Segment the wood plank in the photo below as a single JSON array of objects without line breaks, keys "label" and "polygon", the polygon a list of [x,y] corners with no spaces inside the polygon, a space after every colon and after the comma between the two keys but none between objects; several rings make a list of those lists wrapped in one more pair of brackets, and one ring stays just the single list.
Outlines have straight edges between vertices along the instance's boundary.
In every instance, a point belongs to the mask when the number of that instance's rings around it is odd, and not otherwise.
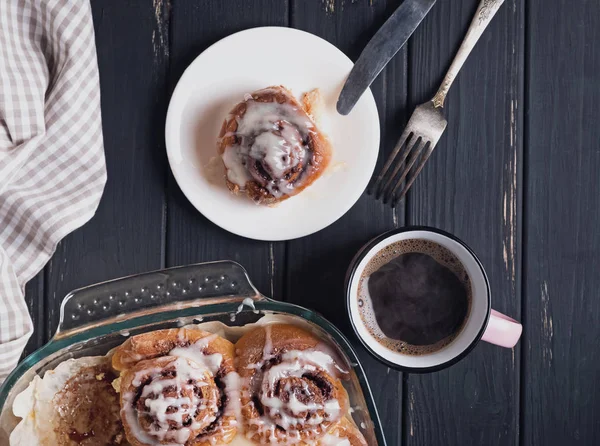
[{"label": "wood plank", "polygon": [[45,271],[43,270],[27,283],[25,289],[25,298],[29,312],[32,318],[34,331],[25,348],[22,357],[24,358],[39,348],[45,343],[46,325],[46,311],[44,291],[44,283]]},{"label": "wood plank", "polygon": [[[390,445],[400,445],[401,433],[401,374],[382,365],[372,358],[358,343],[349,324],[344,302],[344,276],[351,260],[359,248],[371,238],[394,227],[403,217],[402,210],[397,213],[368,196],[363,196],[359,201],[346,215],[329,227],[312,236],[287,242],[287,291],[286,298],[290,301],[318,311],[335,324],[351,339],[356,347],[374,392],[376,401],[385,430],[386,439]],[[309,2],[298,0],[292,2],[292,26],[308,31],[327,39],[355,60],[368,41],[398,5],[400,1],[354,2]],[[381,153],[377,169],[381,168],[384,159],[390,152],[405,122],[406,78],[406,51],[402,50],[372,86],[378,106],[383,128]]]},{"label": "wood plank", "polygon": [[543,1],[528,1],[528,82],[526,194],[524,278],[525,304],[525,343],[523,378],[523,445],[592,445],[600,442],[600,367],[600,352],[597,347],[600,319],[598,259],[600,255],[600,234],[598,230],[600,218],[600,130],[597,111],[600,100],[600,14],[598,2],[588,1],[577,2],[555,1],[551,8]]},{"label": "wood plank", "polygon": [[104,141],[108,175],[108,182],[97,213],[92,220],[62,241],[46,270],[48,286],[46,290],[49,322],[46,335],[51,336],[57,328],[60,301],[72,289],[113,278],[160,268],[163,263],[162,245],[165,169],[166,161],[163,130],[166,105],[166,78],[167,54],[159,42],[159,33],[163,26],[160,8],[150,0],[143,2],[124,2],[120,0],[92,1],[100,76]]},{"label": "wood plank", "polygon": [[[433,226],[450,231],[470,245],[480,257],[491,281],[493,307],[518,319],[520,315],[520,231],[522,143],[523,75],[523,31],[524,13],[522,3],[516,0],[508,0],[500,10],[468,60],[453,86],[446,102],[445,112],[449,123],[445,134],[410,192],[407,222]],[[434,374],[410,376],[407,385],[408,409],[406,413],[405,445],[433,444],[455,445],[474,444],[497,445],[515,444],[518,440],[519,422],[519,347],[512,351],[481,343],[467,358],[450,368]],[[464,36],[479,0],[457,0],[452,2],[438,2],[415,35],[410,51],[409,69],[410,101],[413,106],[428,100],[433,96]]]},{"label": "wood plank", "polygon": [[[246,239],[229,233],[211,223],[198,212],[185,197],[169,172],[167,227],[167,264],[171,266],[205,261],[229,259],[241,263],[247,270],[258,289],[265,294],[280,298],[283,278],[284,243],[267,243]],[[271,25],[288,25],[288,2],[262,0],[258,1],[230,0],[215,1],[204,0],[195,2],[179,1],[171,3],[171,58],[170,85],[172,90],[185,69],[194,58],[210,45],[229,34],[251,27]]]}]

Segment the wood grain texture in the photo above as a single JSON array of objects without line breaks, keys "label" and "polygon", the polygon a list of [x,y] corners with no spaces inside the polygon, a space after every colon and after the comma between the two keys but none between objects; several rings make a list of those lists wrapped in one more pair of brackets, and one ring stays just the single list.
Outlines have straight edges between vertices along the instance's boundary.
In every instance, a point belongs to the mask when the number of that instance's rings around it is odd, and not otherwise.
[{"label": "wood grain texture", "polygon": [[597,1],[555,1],[550,9],[544,1],[532,0],[528,3],[527,119],[525,247],[524,267],[525,315],[523,386],[523,445],[585,445],[600,444],[600,352],[597,345],[600,334],[600,305],[598,300],[600,245],[600,128],[598,124],[598,105],[600,101],[600,9]]},{"label": "wood grain texture", "polygon": [[164,168],[166,161],[163,132],[166,103],[166,77],[167,59],[156,49],[154,40],[158,27],[155,5],[151,2],[111,0],[92,2],[100,74],[103,132],[108,175],[108,182],[98,210],[91,221],[62,241],[46,269],[48,310],[47,337],[56,331],[60,301],[70,291],[79,287],[122,276],[160,268],[163,263],[162,247],[164,192]]},{"label": "wood grain texture", "polygon": [[[287,274],[286,299],[290,301],[320,312],[354,341],[370,381],[381,416],[388,444],[397,446],[401,438],[401,374],[383,366],[368,355],[355,338],[349,323],[344,301],[344,277],[351,260],[361,246],[373,237],[394,227],[402,213],[397,214],[371,197],[364,195],[345,216],[329,227],[309,237],[287,242]],[[355,60],[368,41],[400,2],[334,2],[329,5],[323,3],[298,0],[291,2],[292,26],[319,35],[335,45]],[[389,124],[390,131],[382,134],[382,149],[378,163],[379,170],[386,155],[390,152],[404,122],[406,83],[406,52],[402,50],[372,86],[382,123]]]},{"label": "wood grain texture", "polygon": [[27,283],[25,289],[25,294],[27,306],[33,322],[34,332],[30,338],[21,357],[24,358],[42,346],[46,341],[45,337],[46,333],[45,327],[46,323],[46,304],[44,290],[44,285],[45,271],[43,270]]},{"label": "wood grain texture", "polygon": [[[216,226],[201,215],[185,197],[169,171],[167,227],[167,266],[207,261],[229,259],[241,263],[248,271],[257,288],[263,293],[281,299],[282,281],[283,277],[284,243],[268,243],[246,239],[227,232]],[[182,1],[171,1],[171,58],[170,85],[172,90],[184,70],[194,58],[209,46],[224,37],[240,30],[258,26],[276,25],[285,26],[288,20],[288,2],[229,0],[218,1],[205,0],[196,2]],[[224,54],[223,57],[235,57],[235,54]],[[214,152],[216,153],[216,134]]]},{"label": "wood grain texture", "polygon": [[[518,0],[509,0],[500,10],[467,61],[450,91],[445,108],[449,126],[411,190],[408,202],[408,223],[433,226],[450,231],[465,241],[479,256],[487,271],[491,285],[493,307],[518,319],[520,315],[520,226],[521,192],[523,80],[523,6]],[[406,414],[405,445],[433,444],[458,445],[472,444],[503,445],[517,444],[519,425],[519,346],[513,351],[481,343],[466,359],[446,370],[428,375],[410,375],[407,387],[408,409]],[[463,38],[479,1],[474,0],[437,3],[416,33],[410,49],[409,70],[410,101],[414,105],[432,98]]]}]

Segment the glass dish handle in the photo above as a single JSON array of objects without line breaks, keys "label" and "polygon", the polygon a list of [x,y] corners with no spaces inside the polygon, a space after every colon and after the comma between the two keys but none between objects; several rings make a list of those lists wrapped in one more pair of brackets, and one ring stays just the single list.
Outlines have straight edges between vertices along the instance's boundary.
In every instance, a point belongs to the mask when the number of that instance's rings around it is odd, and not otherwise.
[{"label": "glass dish handle", "polygon": [[84,328],[112,323],[115,319],[136,317],[158,311],[166,311],[191,306],[200,306],[217,303],[240,301],[246,298],[264,299],[251,282],[245,269],[234,261],[220,261],[172,268],[121,278],[75,290],[68,294],[61,304],[59,325],[56,336]]}]

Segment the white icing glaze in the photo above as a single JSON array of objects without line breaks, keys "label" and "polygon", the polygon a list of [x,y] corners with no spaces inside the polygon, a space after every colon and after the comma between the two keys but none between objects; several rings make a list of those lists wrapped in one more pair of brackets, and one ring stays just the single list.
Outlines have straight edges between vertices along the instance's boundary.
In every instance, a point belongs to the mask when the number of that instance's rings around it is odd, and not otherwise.
[{"label": "white icing glaze", "polygon": [[242,154],[241,146],[235,145],[226,148],[222,156],[223,162],[227,170],[227,177],[229,181],[243,188],[247,182],[252,180],[252,177],[246,167],[247,157]]},{"label": "white icing glaze", "polygon": [[295,187],[301,184],[306,171],[291,182],[286,176],[296,167],[301,164],[309,169],[310,150],[306,142],[309,134],[314,131],[314,124],[303,110],[289,103],[259,102],[246,95],[246,110],[241,118],[236,117],[238,126],[234,133],[226,133],[225,137],[235,136],[238,142],[225,148],[222,158],[227,170],[227,177],[230,182],[244,189],[247,182],[253,180],[269,191],[273,196],[278,197],[292,193]]},{"label": "white icing glaze", "polygon": [[[342,408],[339,401],[334,398],[321,402],[304,402],[299,399],[299,394],[307,395],[310,400],[311,390],[307,381],[303,381],[307,373],[323,371],[332,376],[337,376],[338,368],[333,359],[329,354],[320,350],[296,350],[280,353],[281,361],[269,367],[264,371],[260,370],[265,363],[274,357],[271,335],[271,326],[267,325],[265,329],[265,343],[263,349],[262,360],[257,364],[251,364],[246,367],[258,370],[256,375],[248,379],[245,384],[246,389],[252,389],[256,392],[264,411],[264,416],[248,421],[269,436],[272,442],[276,440],[277,425],[285,430],[288,444],[294,444],[303,441],[298,427],[302,426],[302,431],[313,431],[317,436],[321,430],[320,424],[328,420],[335,420],[340,417]],[[287,393],[288,398],[282,399],[280,394],[275,396],[274,389]],[[260,379],[260,386],[258,390],[252,383],[256,379]],[[292,386],[290,379],[293,379],[294,385]]]},{"label": "white icing glaze", "polygon": [[[276,387],[278,382],[290,377],[301,378],[308,372],[316,372],[320,369],[326,371],[332,367],[332,358],[321,352],[310,350],[304,351],[292,351],[284,353],[281,357],[282,362],[269,368],[263,376],[260,398],[261,403],[272,419],[277,419],[277,424],[286,430],[294,430],[294,426],[308,422],[308,424],[318,425],[323,419],[315,412],[322,411],[327,419],[334,419],[338,417],[341,410],[339,402],[335,399],[327,400],[324,404],[310,403],[306,404],[299,401],[297,396],[287,384],[284,390],[290,392],[289,401],[285,402],[278,397],[269,396]],[[304,394],[310,394],[306,386]],[[315,419],[318,415],[319,419]]]},{"label": "white icing glaze", "polygon": [[240,394],[241,390],[239,373],[234,372],[230,372],[222,379],[225,386],[225,390],[228,397],[228,402],[226,410],[226,414],[232,413],[235,417],[238,426],[242,426],[243,417],[242,416]]},{"label": "white icing glaze", "polygon": [[[217,334],[211,334],[186,347],[178,347],[170,351],[169,355],[189,362],[193,367],[208,373],[213,377],[218,373],[224,357],[219,353],[205,354],[204,351],[212,341],[217,338]],[[159,416],[159,421],[170,421],[181,422],[188,413],[185,407],[207,409],[206,405],[199,401],[189,401],[184,398],[175,399],[164,398],[145,403],[153,415],[160,412],[166,413],[167,407],[171,406],[185,409],[166,416]],[[223,377],[224,390],[228,397],[228,402],[224,411],[225,415],[235,415],[237,425],[242,425],[239,376],[236,372],[231,372]],[[198,423],[192,423],[189,430],[184,428],[177,431],[178,437],[173,439],[177,445],[185,443],[189,437],[189,431],[195,429],[201,425],[207,425],[216,420],[215,416],[205,418]],[[152,393],[158,394],[166,387],[177,385],[175,378],[174,380],[165,380],[147,385],[142,392],[142,397]],[[141,384],[140,379],[149,373],[159,373],[160,369],[143,370],[134,379],[133,384],[137,386]],[[185,330],[181,330],[178,334],[181,341],[185,341]],[[196,381],[196,386],[209,385],[201,381]],[[212,413],[217,413],[217,406],[210,408]],[[183,371],[185,379],[185,367],[178,366]],[[215,444],[212,438],[208,438],[208,440]]]},{"label": "white icing glaze", "polygon": [[243,307],[246,306],[250,307],[253,311],[254,313],[258,313],[258,312],[255,307],[254,300],[251,298],[244,298],[242,302],[238,307],[236,313],[237,314],[238,314],[243,311]]},{"label": "white icing glaze", "polygon": [[271,326],[266,325],[265,330],[265,344],[263,348],[263,362],[268,360],[272,358],[273,357],[272,353],[272,349]]},{"label": "white icing glaze", "polygon": [[290,351],[283,354],[282,359],[286,362],[292,362],[306,366],[310,366],[321,369],[325,371],[332,376],[337,376],[339,368],[332,357],[327,353],[321,350],[316,349],[312,350],[294,351]]},{"label": "white icing glaze", "polygon": [[280,104],[276,102],[258,102],[251,99],[246,101],[246,111],[242,119],[238,123],[237,133],[243,136],[249,135],[256,131],[273,130],[277,130],[277,122],[284,120],[297,127],[306,133],[315,126],[314,125],[304,111],[293,105],[288,103]]},{"label": "white icing glaze", "polygon": [[[262,133],[256,137],[250,149],[249,155],[252,158],[259,161],[263,160],[268,170],[274,177],[279,178],[283,177],[288,170],[296,166],[304,157],[304,151],[297,131],[294,132],[292,128],[287,126],[282,129],[281,135],[269,132]],[[298,151],[292,149],[298,147]],[[286,134],[290,135],[288,140]]]},{"label": "white icing glaze", "polygon": [[[131,383],[137,387],[142,385],[142,379],[150,377],[151,381],[142,388],[141,397],[145,399],[146,414],[154,420],[151,432],[146,431],[140,426],[138,418],[138,409],[134,408],[136,393],[127,391],[123,396],[123,404],[122,411],[130,428],[132,433],[138,441],[149,444],[167,441],[177,445],[184,444],[189,438],[192,432],[214,421],[218,412],[217,401],[213,400],[203,401],[194,391],[194,386],[202,386],[209,385],[207,378],[211,375],[205,366],[185,357],[177,357],[168,365],[175,369],[176,378],[165,378],[161,375],[163,368],[154,367],[138,371]],[[199,421],[194,419],[197,409],[208,409],[207,413],[203,419]],[[175,397],[163,395],[164,389],[175,389]],[[193,421],[189,427],[184,427],[183,422],[190,417]],[[169,409],[174,407],[178,409],[170,414]],[[178,429],[172,428],[174,422]]]},{"label": "white icing glaze", "polygon": [[335,435],[331,434],[326,434],[320,441],[320,445],[325,446],[351,446],[351,442],[347,439],[341,438]]},{"label": "white icing glaze", "polygon": [[208,355],[204,354],[203,350],[217,337],[214,333],[195,342],[195,343],[185,347],[177,347],[169,352],[169,356],[183,357],[188,359],[210,371],[213,376],[217,373],[222,363],[223,357],[220,353],[216,353]]}]

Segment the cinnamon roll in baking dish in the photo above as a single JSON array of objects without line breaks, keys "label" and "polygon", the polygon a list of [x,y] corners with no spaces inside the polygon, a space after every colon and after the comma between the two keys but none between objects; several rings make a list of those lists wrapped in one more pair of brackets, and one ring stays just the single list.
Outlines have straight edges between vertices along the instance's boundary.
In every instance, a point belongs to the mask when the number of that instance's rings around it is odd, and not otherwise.
[{"label": "cinnamon roll in baking dish", "polygon": [[275,324],[258,328],[244,335],[236,344],[236,365],[240,379],[241,411],[247,438],[259,444],[278,444],[367,446],[364,437],[347,417],[349,406],[348,396],[339,378],[348,372],[339,368],[334,358],[319,348],[320,341],[310,333],[296,326],[281,324]]},{"label": "cinnamon roll in baking dish", "polygon": [[141,446],[161,444],[169,445],[208,446],[230,443],[237,433],[236,405],[237,379],[233,362],[234,348],[232,343],[213,334],[199,330],[182,328],[155,331],[135,336],[116,349],[112,362],[115,369],[121,371],[120,388],[121,415],[127,438],[133,446]]},{"label": "cinnamon roll in baking dish", "polygon": [[305,95],[301,105],[287,88],[280,86],[274,86],[255,92],[234,107],[224,122],[219,135],[218,148],[226,170],[226,181],[230,190],[235,193],[244,193],[258,204],[273,204],[297,194],[316,180],[327,166],[331,157],[331,147],[329,141],[317,127],[313,115],[313,108],[319,97],[317,90]]}]

